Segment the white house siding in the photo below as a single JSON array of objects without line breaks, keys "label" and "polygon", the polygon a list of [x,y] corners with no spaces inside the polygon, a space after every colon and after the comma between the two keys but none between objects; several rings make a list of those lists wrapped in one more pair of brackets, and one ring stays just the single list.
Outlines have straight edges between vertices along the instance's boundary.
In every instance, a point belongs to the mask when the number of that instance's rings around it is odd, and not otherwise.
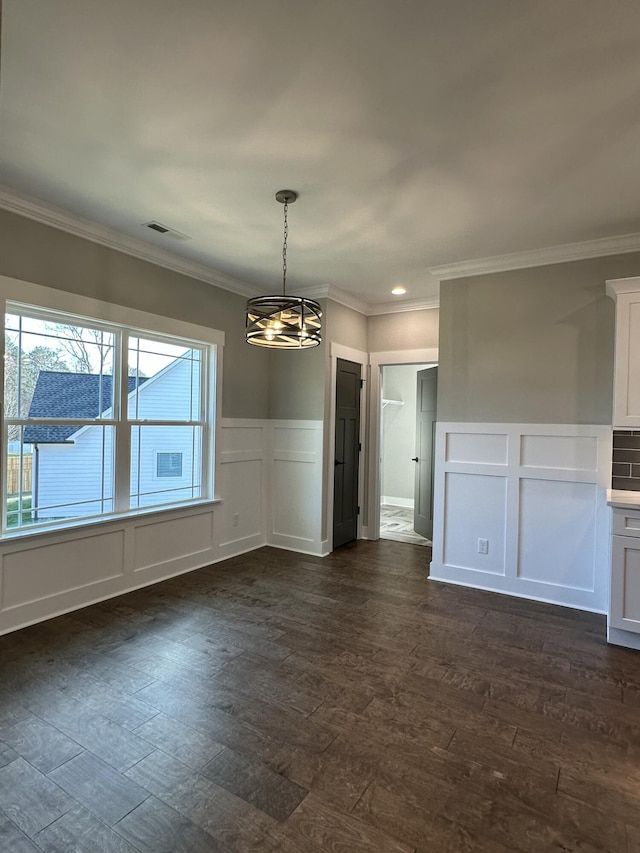
[{"label": "white house siding", "polygon": [[[37,460],[34,475],[34,499],[39,507],[37,514],[38,520],[64,519],[81,516],[88,516],[111,511],[113,507],[111,502],[113,495],[113,427],[94,426],[80,432],[75,443],[54,445],[39,444],[33,458]],[[104,492],[102,478],[102,466],[103,452],[105,461]],[[103,507],[101,499],[103,495],[108,501]]]},{"label": "white house siding", "polygon": [[[200,496],[201,440],[198,430],[189,426],[138,426],[133,429],[131,445],[131,480],[132,508],[171,503]],[[90,426],[79,430],[72,438],[75,443],[66,445],[38,445],[38,488],[39,520],[84,516],[112,510],[110,503],[103,510],[99,501],[103,492],[102,480],[103,426]],[[173,416],[188,419],[191,411],[191,362],[177,361],[139,388],[138,417],[142,419],[167,419],[167,401],[171,399]],[[182,477],[157,477],[157,453],[178,452],[182,454]],[[112,498],[113,465],[111,428],[107,428],[105,438],[105,496]],[[199,365],[195,364],[193,416],[198,416],[197,397],[199,386]],[[130,398],[130,414],[134,412]],[[87,505],[79,501],[93,501]]]},{"label": "white house siding", "polygon": [[[173,420],[194,420],[199,416],[200,363],[186,360],[175,360],[162,373],[142,384],[138,390],[138,418]],[[135,405],[136,393],[131,392],[129,404],[129,417],[135,417]],[[172,401],[169,415],[168,401]],[[190,389],[194,395],[192,404]]]},{"label": "white house siding", "polygon": [[[164,503],[169,503],[200,496],[198,492],[192,493],[191,484],[199,486],[200,458],[200,442],[197,435],[194,448],[194,428],[179,426],[143,426],[133,430],[131,453],[131,485],[132,507],[141,507]],[[182,477],[157,477],[157,454],[165,452],[182,452]],[[193,471],[196,480],[192,476],[192,464],[194,460]],[[138,447],[141,451],[138,457]],[[133,498],[137,494],[139,498]]]}]

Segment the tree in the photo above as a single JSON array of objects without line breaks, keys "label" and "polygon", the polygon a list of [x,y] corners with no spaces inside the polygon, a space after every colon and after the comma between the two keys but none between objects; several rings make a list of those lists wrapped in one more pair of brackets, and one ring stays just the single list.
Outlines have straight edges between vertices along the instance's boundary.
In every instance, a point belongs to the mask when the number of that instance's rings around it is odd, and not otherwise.
[{"label": "tree", "polygon": [[[39,374],[41,370],[64,372],[69,372],[69,368],[57,350],[43,346],[38,346],[27,352],[20,349],[8,334],[5,343],[5,357],[4,361],[5,383],[4,403],[6,417],[27,417]],[[19,440],[20,436],[19,426],[9,426],[8,434],[9,440]]]},{"label": "tree", "polygon": [[56,333],[60,352],[65,354],[69,363],[69,369],[75,372],[91,374],[97,374],[110,373],[111,361],[113,350],[111,333],[97,329],[61,324],[47,324],[47,328]]}]

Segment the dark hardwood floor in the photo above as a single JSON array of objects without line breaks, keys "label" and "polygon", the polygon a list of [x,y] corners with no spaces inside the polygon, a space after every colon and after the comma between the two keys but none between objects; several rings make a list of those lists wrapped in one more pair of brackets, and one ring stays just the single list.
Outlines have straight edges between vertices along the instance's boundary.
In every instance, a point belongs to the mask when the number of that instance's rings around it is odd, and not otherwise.
[{"label": "dark hardwood floor", "polygon": [[0,638],[0,852],[97,853],[321,852],[538,853],[545,851],[640,853],[640,653],[606,646],[604,617],[426,581],[429,548],[384,541],[346,546],[323,560],[266,548]]}]

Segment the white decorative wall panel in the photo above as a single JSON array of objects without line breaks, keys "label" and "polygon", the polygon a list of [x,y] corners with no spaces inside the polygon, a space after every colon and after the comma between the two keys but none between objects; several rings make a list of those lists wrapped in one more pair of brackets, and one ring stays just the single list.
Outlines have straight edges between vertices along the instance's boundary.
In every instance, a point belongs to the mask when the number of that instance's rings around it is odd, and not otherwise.
[{"label": "white decorative wall panel", "polygon": [[264,519],[265,460],[261,458],[236,460],[234,464],[227,463],[222,466],[222,476],[221,493],[224,497],[224,502],[220,509],[220,517],[225,522],[221,534],[221,545],[225,547],[257,536],[264,545],[265,530]]},{"label": "white decorative wall panel", "polygon": [[318,555],[322,553],[321,531],[322,517],[322,457],[323,421],[273,421],[272,451],[268,495],[268,543],[280,547]]},{"label": "white decorative wall panel", "polygon": [[[312,426],[279,426],[274,421],[273,428],[273,449],[275,454],[297,452],[312,454],[316,453],[316,427],[314,422]],[[300,422],[305,424],[308,422]]]},{"label": "white decorative wall panel", "polygon": [[448,462],[507,465],[508,438],[503,434],[487,434],[449,433],[446,437],[446,458]]},{"label": "white decorative wall panel", "polygon": [[535,582],[575,589],[594,591],[594,558],[596,540],[597,486],[590,484],[546,480],[520,479],[520,514],[518,576]]},{"label": "white decorative wall panel", "polygon": [[5,554],[2,563],[2,609],[7,610],[45,599],[58,594],[88,587],[99,582],[115,578],[123,575],[124,557],[123,551],[124,537],[122,530],[45,545],[32,543],[32,547]]},{"label": "white decorative wall panel", "polygon": [[[439,424],[436,439],[434,544],[430,578],[468,585],[600,612],[606,612],[608,579],[608,513],[605,493],[610,479],[611,429],[601,426],[520,424]],[[478,539],[488,539],[488,554],[478,554]]]},{"label": "white decorative wall panel", "polygon": [[[264,423],[260,420],[256,426],[234,426],[234,421],[229,419],[224,419],[221,425],[220,432],[222,439],[222,446],[221,450],[226,454],[234,452],[248,453],[255,452],[262,453],[264,446]],[[246,421],[241,421],[241,423],[246,423]]]},{"label": "white decorative wall panel", "polygon": [[222,419],[219,431],[219,461],[216,492],[223,500],[216,513],[215,535],[220,557],[226,557],[256,548],[266,544],[266,498],[268,471],[269,421],[245,419]]},{"label": "white decorative wall panel", "polygon": [[[504,574],[505,566],[506,478],[473,474],[447,473],[445,485],[445,519],[444,552],[445,562],[449,565],[496,574]],[[489,546],[486,554],[478,553],[478,538],[487,538]]]},{"label": "white decorative wall panel", "polygon": [[558,469],[570,471],[580,471],[597,472],[598,466],[598,439],[594,436],[534,435],[522,435],[521,440],[521,466],[528,467]]},{"label": "white decorative wall panel", "polygon": [[134,570],[138,571],[165,564],[180,559],[211,551],[213,547],[213,510],[169,520],[158,520],[137,526],[135,533],[134,558]]}]

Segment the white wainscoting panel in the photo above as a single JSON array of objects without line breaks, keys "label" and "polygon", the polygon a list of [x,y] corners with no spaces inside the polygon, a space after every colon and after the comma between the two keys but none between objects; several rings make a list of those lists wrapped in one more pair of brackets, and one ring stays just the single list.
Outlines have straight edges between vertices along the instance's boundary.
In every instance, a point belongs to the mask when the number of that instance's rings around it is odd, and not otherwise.
[{"label": "white wainscoting panel", "polygon": [[[507,479],[503,477],[447,472],[446,476],[445,503],[444,559],[447,565],[488,573],[503,575],[505,571],[505,540]],[[486,555],[478,552],[478,542],[480,538],[488,539],[490,547]]]},{"label": "white wainscoting panel", "polygon": [[5,554],[2,563],[3,582],[2,587],[2,610],[9,610],[33,603],[57,594],[69,592],[122,576],[124,560],[124,534],[122,530],[90,536],[79,540],[69,540],[45,546],[34,541],[32,547]]},{"label": "white wainscoting panel", "polygon": [[322,523],[322,473],[323,421],[270,421],[272,431],[270,460],[271,466],[268,490],[268,520],[267,543],[275,546],[308,554],[322,555],[321,527]]},{"label": "white wainscoting panel", "polygon": [[596,475],[598,468],[598,439],[594,436],[534,435],[522,435],[521,440],[521,467],[527,467],[557,469],[572,471],[585,471]]},{"label": "white wainscoting panel", "polygon": [[216,494],[222,498],[222,503],[216,513],[216,539],[219,544],[219,557],[227,557],[251,550],[266,544],[268,458],[269,446],[270,422],[266,420],[238,419],[221,419],[218,434],[218,469]]},{"label": "white wainscoting panel", "polygon": [[446,437],[446,458],[448,462],[506,465],[507,461],[508,443],[507,436],[503,434],[485,434],[471,435],[467,433],[449,433]]},{"label": "white wainscoting panel", "polygon": [[[438,423],[436,437],[435,482],[435,511],[431,578],[599,612],[607,611],[609,570],[607,489],[611,467],[611,431],[609,427],[574,425]],[[488,539],[488,554],[479,554],[478,539]]]},{"label": "white wainscoting panel", "polygon": [[520,482],[520,507],[518,577],[540,583],[593,592],[595,586],[595,577],[596,527],[594,520],[597,516],[598,486],[591,484],[522,478]]},{"label": "white wainscoting panel", "polygon": [[154,568],[167,562],[192,557],[212,550],[214,546],[213,527],[213,509],[172,520],[156,520],[136,527],[133,568],[136,572]]}]

